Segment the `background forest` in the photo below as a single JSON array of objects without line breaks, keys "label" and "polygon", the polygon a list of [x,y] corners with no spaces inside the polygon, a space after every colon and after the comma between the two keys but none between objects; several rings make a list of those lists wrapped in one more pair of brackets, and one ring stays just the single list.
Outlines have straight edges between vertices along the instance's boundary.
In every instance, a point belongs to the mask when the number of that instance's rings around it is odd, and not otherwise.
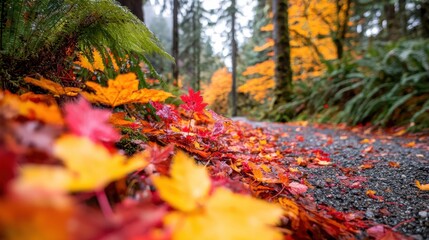
[{"label": "background forest", "polygon": [[[178,60],[176,66],[167,60],[153,59],[155,69],[168,81],[184,89],[191,88],[201,91],[212,109],[222,114],[246,116],[253,118],[267,118],[279,121],[302,119],[326,122],[345,122],[350,124],[369,123],[376,125],[406,125],[414,129],[426,128],[429,121],[429,41],[429,2],[421,0],[385,0],[381,1],[361,0],[347,0],[229,1],[174,0],[168,1],[120,1],[132,9],[141,10],[139,2],[144,6],[144,11],[139,16],[161,41],[168,52]],[[276,24],[286,25],[288,30],[281,33],[289,39],[290,49],[283,50],[290,59],[291,76],[283,75],[276,80],[276,60],[274,30]],[[280,6],[280,15],[286,12],[287,16],[273,16],[273,4]],[[281,89],[281,81],[289,82],[287,89]],[[288,67],[277,71],[288,72]],[[282,102],[276,100],[285,97]]]}]

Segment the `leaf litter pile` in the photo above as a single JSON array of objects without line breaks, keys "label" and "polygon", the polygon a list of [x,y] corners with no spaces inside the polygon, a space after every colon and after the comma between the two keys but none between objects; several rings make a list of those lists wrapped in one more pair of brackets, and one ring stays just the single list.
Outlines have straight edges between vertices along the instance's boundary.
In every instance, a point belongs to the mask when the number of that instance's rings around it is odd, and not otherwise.
[{"label": "leaf litter pile", "polygon": [[86,88],[64,87],[47,79],[26,78],[27,82],[42,89],[37,94],[25,89],[20,95],[0,91],[0,239],[7,239],[381,239],[397,239],[428,238],[428,191],[427,144],[411,141],[398,146],[385,144],[389,139],[381,137],[367,138],[356,135],[300,126],[271,124],[266,126],[233,121],[208,110],[200,94],[191,90],[180,97],[181,104],[168,104],[175,96],[161,90],[138,89],[138,81],[134,74],[122,74],[103,85],[88,81]]}]

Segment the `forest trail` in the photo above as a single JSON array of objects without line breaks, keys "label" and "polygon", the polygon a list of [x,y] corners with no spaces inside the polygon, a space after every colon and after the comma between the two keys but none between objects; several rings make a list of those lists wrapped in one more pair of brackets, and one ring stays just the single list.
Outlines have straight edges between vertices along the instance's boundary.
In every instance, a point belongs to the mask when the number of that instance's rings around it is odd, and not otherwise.
[{"label": "forest trail", "polygon": [[[318,210],[322,209],[335,220],[347,222],[351,219],[346,216],[356,216],[371,226],[375,223],[389,226],[398,231],[415,239],[429,239],[429,192],[420,190],[416,185],[416,180],[426,184],[429,179],[429,136],[405,136],[402,131],[395,134],[389,134],[379,131],[373,132],[363,128],[338,128],[323,125],[311,126],[304,123],[287,124],[252,122],[240,118],[234,120],[250,123],[256,128],[261,128],[266,134],[275,136],[277,146],[284,155],[284,163],[299,170],[303,178],[301,182],[309,186],[308,190],[303,194],[307,200],[297,200],[303,202],[314,201]],[[322,165],[316,163],[321,160]],[[373,231],[378,228],[374,226]]]}]

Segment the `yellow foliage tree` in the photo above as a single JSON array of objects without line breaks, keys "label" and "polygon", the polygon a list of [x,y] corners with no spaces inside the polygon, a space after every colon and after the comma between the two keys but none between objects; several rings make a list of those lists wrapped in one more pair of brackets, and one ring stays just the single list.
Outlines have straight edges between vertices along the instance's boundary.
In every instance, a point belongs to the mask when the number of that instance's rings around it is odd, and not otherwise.
[{"label": "yellow foliage tree", "polygon": [[265,61],[249,67],[242,73],[245,76],[258,76],[247,80],[247,82],[238,88],[238,92],[246,93],[250,94],[256,101],[261,102],[265,100],[267,101],[270,100],[267,93],[271,91],[275,87],[274,78],[273,80],[274,72],[274,61],[270,59],[270,60]]},{"label": "yellow foliage tree", "polygon": [[[350,0],[290,0],[289,15],[289,24],[291,52],[291,60],[294,80],[302,80],[319,76],[323,73],[324,69],[323,60],[332,60],[341,57],[342,53],[343,42],[341,42],[345,36],[347,28],[351,23],[349,22],[350,8]],[[250,77],[245,84],[239,87],[239,92],[248,93],[257,101],[270,100],[267,97],[274,87],[274,63],[271,59],[247,68],[243,75]],[[263,46],[256,46],[253,50],[258,52],[268,49],[272,49],[274,42],[270,37]],[[260,28],[261,31],[273,31],[273,24],[269,24]]]},{"label": "yellow foliage tree", "polygon": [[202,94],[204,99],[206,103],[208,103],[211,108],[218,113],[224,114],[227,113],[228,107],[228,96],[231,91],[232,79],[232,75],[225,67],[220,69],[219,69],[214,73],[212,77],[209,85],[202,85]]}]

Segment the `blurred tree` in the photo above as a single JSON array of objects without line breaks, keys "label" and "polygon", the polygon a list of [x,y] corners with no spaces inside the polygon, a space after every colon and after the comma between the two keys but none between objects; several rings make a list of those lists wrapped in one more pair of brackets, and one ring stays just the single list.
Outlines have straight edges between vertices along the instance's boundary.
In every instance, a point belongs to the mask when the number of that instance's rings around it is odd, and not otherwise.
[{"label": "blurred tree", "polygon": [[173,84],[174,86],[178,86],[179,74],[179,68],[178,64],[179,58],[179,10],[180,6],[179,4],[179,0],[173,0],[173,29],[172,36],[173,34],[172,41],[173,41],[172,48],[172,55],[175,60],[172,65],[172,70],[173,70],[172,74],[173,80]]},{"label": "blurred tree", "polygon": [[275,96],[273,104],[273,107],[276,108],[284,104],[289,100],[292,90],[292,73],[290,57],[290,44],[289,39],[288,16],[288,0],[272,0],[273,24],[274,55],[275,69],[275,73],[274,77],[275,83]]},{"label": "blurred tree", "polygon": [[236,4],[236,0],[221,0],[221,7],[226,6],[226,8],[221,9],[221,14],[218,20],[226,20],[226,21],[230,28],[230,30],[228,33],[228,40],[230,41],[231,57],[232,79],[231,92],[230,97],[231,95],[231,115],[236,117],[237,113],[237,55],[238,53],[236,37],[237,23],[236,24],[238,10]]},{"label": "blurred tree", "polygon": [[193,89],[198,90],[200,89],[201,71],[201,61],[202,43],[201,45],[203,27],[202,23],[203,15],[203,11],[200,0],[192,0],[188,5],[183,7],[184,12],[180,28],[182,32],[181,36],[182,42],[181,40],[180,52],[181,66],[182,70],[185,74],[184,78],[190,85]]},{"label": "blurred tree", "polygon": [[260,63],[269,59],[270,57],[268,53],[272,51],[272,49],[266,49],[259,51],[254,51],[254,47],[261,46],[266,43],[267,39],[272,37],[270,32],[262,31],[261,28],[271,22],[269,15],[268,17],[270,4],[265,0],[258,0],[253,10],[253,19],[249,23],[249,27],[252,31],[251,37],[244,43],[240,49],[240,57],[243,62],[244,68]]},{"label": "blurred tree", "polygon": [[228,95],[230,94],[232,83],[232,74],[228,71],[226,66],[215,71],[211,79],[210,84],[207,85],[203,84],[203,97],[206,103],[208,103],[212,110],[216,111],[217,113],[224,114],[228,114]]}]

